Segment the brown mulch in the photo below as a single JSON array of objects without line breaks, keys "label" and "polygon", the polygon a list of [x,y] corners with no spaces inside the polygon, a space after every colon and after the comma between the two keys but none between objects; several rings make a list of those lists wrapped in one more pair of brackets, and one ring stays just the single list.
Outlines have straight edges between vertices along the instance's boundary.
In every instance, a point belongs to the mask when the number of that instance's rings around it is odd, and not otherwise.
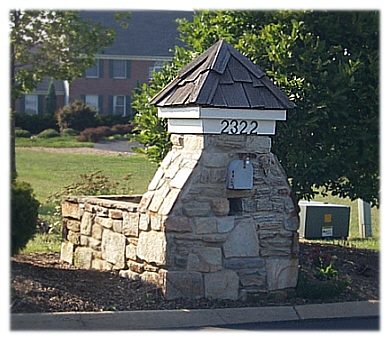
[{"label": "brown mulch", "polygon": [[311,263],[312,257],[319,249],[321,253],[338,257],[334,265],[341,277],[348,278],[350,283],[345,291],[340,295],[331,299],[305,299],[298,297],[290,292],[290,296],[280,295],[253,298],[246,301],[213,300],[205,299],[196,300],[180,299],[172,301],[165,301],[159,289],[152,285],[119,277],[116,272],[85,270],[81,270],[61,261],[58,253],[38,253],[16,256],[11,259],[11,313],[86,311],[172,309],[191,309],[279,305],[365,300],[379,300],[379,252],[369,250],[355,249],[333,245],[321,245],[313,243],[300,243],[300,268],[307,274],[313,274],[315,270]]}]

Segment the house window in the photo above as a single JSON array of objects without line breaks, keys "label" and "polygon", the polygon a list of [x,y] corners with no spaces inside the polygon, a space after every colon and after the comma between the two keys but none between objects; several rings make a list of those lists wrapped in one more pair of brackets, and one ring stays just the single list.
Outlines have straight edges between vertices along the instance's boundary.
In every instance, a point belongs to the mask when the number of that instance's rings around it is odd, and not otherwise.
[{"label": "house window", "polygon": [[156,61],[153,66],[149,67],[149,80],[152,79],[153,73],[153,72],[157,72],[161,70],[163,67],[164,63],[161,61]]},{"label": "house window", "polygon": [[85,98],[85,104],[86,104],[94,108],[98,111],[99,111],[99,96],[97,95],[86,95]]},{"label": "house window", "polygon": [[120,115],[124,116],[126,113],[126,97],[124,96],[113,96],[113,113],[116,115]]},{"label": "house window", "polygon": [[38,95],[25,95],[25,113],[28,114],[38,114]]},{"label": "house window", "polygon": [[126,79],[127,73],[127,65],[126,60],[113,60],[112,63],[112,72],[113,78],[120,79]]},{"label": "house window", "polygon": [[85,71],[85,77],[88,78],[99,78],[99,61],[97,60],[94,65],[89,68]]}]

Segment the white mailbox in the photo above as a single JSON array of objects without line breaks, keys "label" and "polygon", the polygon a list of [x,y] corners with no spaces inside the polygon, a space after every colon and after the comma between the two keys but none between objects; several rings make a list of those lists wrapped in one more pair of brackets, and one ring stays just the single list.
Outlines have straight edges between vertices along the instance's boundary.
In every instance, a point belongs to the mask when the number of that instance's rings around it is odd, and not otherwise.
[{"label": "white mailbox", "polygon": [[235,160],[231,161],[228,168],[227,185],[227,189],[234,189],[238,190],[253,189],[253,167],[251,162],[249,158],[242,160]]}]

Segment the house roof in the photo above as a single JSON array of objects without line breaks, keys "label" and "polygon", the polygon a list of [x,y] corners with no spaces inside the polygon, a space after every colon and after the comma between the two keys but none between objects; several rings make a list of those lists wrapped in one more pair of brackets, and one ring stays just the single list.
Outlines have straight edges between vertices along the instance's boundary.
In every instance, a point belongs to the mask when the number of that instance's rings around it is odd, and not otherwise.
[{"label": "house roof", "polygon": [[290,109],[296,106],[281,90],[267,77],[263,71],[225,41],[220,40],[182,69],[174,80],[152,99],[152,104],[163,107],[170,106],[189,106],[193,105],[213,107],[272,109]]},{"label": "house roof", "polygon": [[116,32],[115,42],[112,45],[103,49],[102,54],[112,55],[141,56],[172,57],[171,49],[176,45],[183,46],[183,44],[179,39],[179,34],[177,30],[178,25],[175,20],[178,18],[186,18],[190,20],[193,16],[193,12],[179,11],[131,11],[130,18],[127,28],[122,28],[115,18],[115,14],[119,11],[80,11],[80,15],[84,19],[90,20],[99,23],[104,26],[114,28]]}]

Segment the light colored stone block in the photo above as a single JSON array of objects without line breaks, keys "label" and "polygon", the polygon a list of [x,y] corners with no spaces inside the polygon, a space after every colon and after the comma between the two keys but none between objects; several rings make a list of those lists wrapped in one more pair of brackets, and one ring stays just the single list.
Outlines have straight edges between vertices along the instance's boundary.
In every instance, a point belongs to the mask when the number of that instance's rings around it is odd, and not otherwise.
[{"label": "light colored stone block", "polygon": [[194,223],[195,227],[195,233],[198,234],[205,234],[216,233],[218,232],[217,227],[217,222],[215,218],[213,217],[198,217],[192,219]]},{"label": "light colored stone block", "polygon": [[139,223],[139,230],[145,231],[149,230],[149,225],[150,219],[148,214],[140,214]]},{"label": "light colored stone block", "polygon": [[136,245],[130,244],[126,246],[126,258],[133,260],[136,260],[137,254],[136,256],[137,247]]},{"label": "light colored stone block", "polygon": [[95,224],[92,225],[92,237],[99,240],[103,237],[102,236],[103,229],[101,225],[95,223]]},{"label": "light colored stone block", "polygon": [[156,172],[151,182],[150,182],[148,187],[148,191],[152,191],[156,190],[157,187],[164,174],[164,170],[160,167]]},{"label": "light colored stone block", "polygon": [[218,199],[213,199],[211,202],[211,206],[212,210],[216,216],[227,216],[229,213],[230,209],[230,205],[228,199],[222,198],[216,198]]},{"label": "light colored stone block", "polygon": [[189,218],[183,216],[179,216],[169,215],[169,216],[162,219],[162,227],[164,231],[171,232],[191,232],[192,230],[192,224]]},{"label": "light colored stone block", "polygon": [[145,232],[142,231],[139,236],[137,248],[137,256],[142,259],[148,262],[154,262],[159,265],[164,265],[166,262],[166,240],[164,232],[151,231]]},{"label": "light colored stone block", "polygon": [[90,269],[91,268],[92,258],[92,250],[86,247],[77,247],[74,253],[74,265],[78,268],[86,269]]},{"label": "light colored stone block", "polygon": [[111,263],[115,264],[116,267],[123,268],[125,267],[125,252],[126,238],[124,235],[114,232],[110,230],[104,229],[102,236],[102,258],[107,261]]},{"label": "light colored stone block", "polygon": [[123,215],[122,216],[122,211],[117,209],[110,209],[109,212],[109,218],[116,219],[122,219]]},{"label": "light colored stone block", "polygon": [[61,260],[70,264],[73,264],[73,258],[74,244],[66,241],[61,243],[61,251],[60,258]]},{"label": "light colored stone block", "polygon": [[159,210],[159,213],[162,215],[168,215],[171,211],[173,207],[180,192],[180,190],[175,188],[172,188],[166,197],[165,197],[163,202]]},{"label": "light colored stone block", "polygon": [[137,237],[139,232],[138,228],[139,224],[139,214],[137,213],[123,212],[123,220],[122,231],[124,235]]},{"label": "light colored stone block", "polygon": [[109,229],[112,228],[112,219],[105,217],[96,217],[95,219],[95,223],[99,224],[104,227]]},{"label": "light colored stone block", "polygon": [[252,218],[236,220],[236,225],[234,229],[230,232],[229,236],[226,241],[223,245],[223,250],[226,258],[235,257],[254,257],[259,255],[259,244],[256,231],[256,227]]},{"label": "light colored stone block", "polygon": [[67,219],[66,221],[66,225],[67,229],[72,231],[75,232],[79,232],[80,230],[80,222],[77,220],[71,219]]},{"label": "light colored stone block", "polygon": [[120,220],[113,220],[112,223],[113,231],[118,233],[122,233],[122,221]]},{"label": "light colored stone block", "polygon": [[62,216],[64,217],[68,217],[76,219],[80,219],[82,212],[80,208],[78,203],[68,202],[70,201],[64,201],[61,206],[62,212]]},{"label": "light colored stone block", "polygon": [[220,248],[214,247],[200,247],[193,250],[194,252],[189,254],[187,264],[187,270],[191,271],[206,272],[213,272],[218,271],[222,269],[222,252]]},{"label": "light colored stone block", "polygon": [[211,210],[210,203],[207,201],[190,201],[192,202],[188,202],[183,205],[183,211],[186,216],[191,217],[202,217],[207,216],[210,214]]},{"label": "light colored stone block", "polygon": [[92,231],[92,227],[93,215],[89,212],[85,212],[82,217],[80,226],[80,230],[81,234],[88,236],[90,236]]},{"label": "light colored stone block", "polygon": [[193,171],[193,169],[191,168],[181,168],[176,174],[172,180],[171,179],[170,185],[171,187],[179,189],[182,189],[189,178]]},{"label": "light colored stone block", "polygon": [[159,286],[160,281],[160,277],[157,272],[152,272],[144,271],[140,276],[141,280],[145,281],[146,282],[154,284],[158,286]]},{"label": "light colored stone block", "polygon": [[161,229],[162,223],[162,219],[160,215],[151,215],[150,218],[150,226],[152,230],[160,231]]},{"label": "light colored stone block", "polygon": [[222,271],[208,273],[204,275],[205,292],[205,298],[220,299],[227,299],[236,300],[238,299],[239,279],[238,275],[234,271],[230,270],[224,270]]},{"label": "light colored stone block", "polygon": [[234,216],[228,216],[226,217],[218,217],[217,220],[217,229],[219,233],[227,233],[233,230],[233,229],[235,225],[235,220]]},{"label": "light colored stone block", "polygon": [[160,270],[159,274],[162,279],[164,294],[167,300],[171,300],[179,298],[185,298],[196,299],[200,298],[204,296],[203,279],[201,273],[197,272],[189,271],[168,271]]},{"label": "light colored stone block", "polygon": [[279,257],[277,258],[266,258],[267,282],[268,290],[278,290],[288,288],[292,288],[296,287],[298,276],[298,258]]},{"label": "light colored stone block", "polygon": [[80,234],[76,232],[69,230],[67,234],[67,240],[75,245],[80,245]]}]

